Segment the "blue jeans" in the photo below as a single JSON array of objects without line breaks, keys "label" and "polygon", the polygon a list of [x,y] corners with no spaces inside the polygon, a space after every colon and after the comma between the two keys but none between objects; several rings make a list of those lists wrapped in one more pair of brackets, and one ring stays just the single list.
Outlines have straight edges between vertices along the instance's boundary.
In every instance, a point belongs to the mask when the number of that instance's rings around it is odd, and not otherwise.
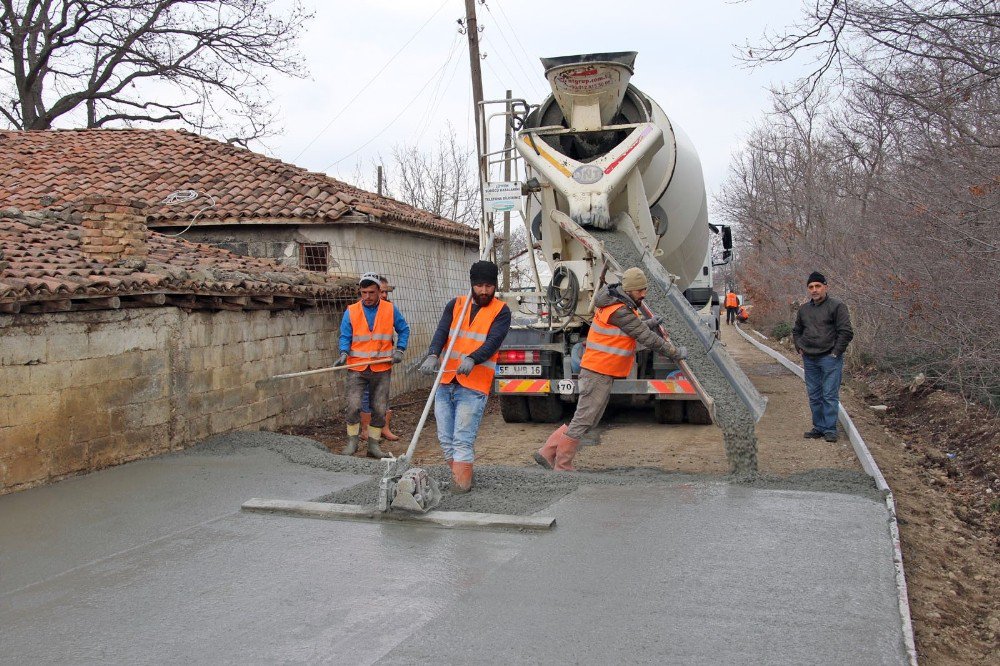
[{"label": "blue jeans", "polygon": [[802,356],[806,385],[814,430],[823,433],[836,433],[839,408],[839,395],[843,366],[843,357],[836,357],[828,354],[818,357]]},{"label": "blue jeans", "polygon": [[483,393],[469,389],[454,381],[448,384],[439,385],[435,398],[434,412],[437,425],[437,434],[445,459],[460,462],[474,462],[473,448],[481,420],[486,407],[488,396]]}]

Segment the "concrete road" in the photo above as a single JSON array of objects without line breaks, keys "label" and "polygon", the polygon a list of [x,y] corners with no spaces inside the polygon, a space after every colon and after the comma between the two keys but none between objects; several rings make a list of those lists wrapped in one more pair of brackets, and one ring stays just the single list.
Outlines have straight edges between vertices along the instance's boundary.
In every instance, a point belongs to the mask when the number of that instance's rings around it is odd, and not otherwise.
[{"label": "concrete road", "polygon": [[559,519],[555,532],[536,534],[451,530],[417,525],[338,522],[240,513],[239,504],[250,497],[310,499],[356,482],[360,478],[299,464],[263,448],[229,453],[179,453],[135,463],[0,498],[0,663],[594,663],[905,664],[884,504],[854,495],[754,489],[717,482],[583,487],[543,512]]}]

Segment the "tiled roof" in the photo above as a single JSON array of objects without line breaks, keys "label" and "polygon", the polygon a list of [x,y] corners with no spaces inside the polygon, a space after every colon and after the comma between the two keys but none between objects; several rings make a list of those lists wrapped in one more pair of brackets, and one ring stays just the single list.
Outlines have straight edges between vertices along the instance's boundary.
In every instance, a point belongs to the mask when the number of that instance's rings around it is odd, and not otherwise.
[{"label": "tiled roof", "polygon": [[[85,129],[81,130],[0,131],[0,160],[5,174],[0,183],[0,206],[36,210],[66,203],[82,196],[109,195],[140,199],[150,203],[148,222],[154,226],[173,222],[187,224],[197,214],[196,224],[262,222],[302,224],[335,222],[346,215],[361,213],[374,216],[379,224],[409,231],[475,241],[476,230],[387,197],[367,192],[320,173],[315,173],[251,151],[181,130]],[[181,190],[192,190],[200,194],[196,200],[168,205],[156,203]],[[215,198],[214,206],[205,208],[209,196]]]},{"label": "tiled roof", "polygon": [[271,260],[240,256],[214,246],[192,243],[149,231],[147,238],[148,256],[129,258],[110,263],[92,261],[81,249],[81,226],[68,220],[69,214],[46,211],[23,213],[15,209],[0,210],[0,312],[30,311],[56,301],[64,303],[59,309],[74,309],[88,299],[118,297],[123,307],[133,303],[149,305],[149,295],[161,295],[158,304],[230,309],[253,308],[298,307],[318,299],[322,301],[355,299],[354,280],[281,265]]}]

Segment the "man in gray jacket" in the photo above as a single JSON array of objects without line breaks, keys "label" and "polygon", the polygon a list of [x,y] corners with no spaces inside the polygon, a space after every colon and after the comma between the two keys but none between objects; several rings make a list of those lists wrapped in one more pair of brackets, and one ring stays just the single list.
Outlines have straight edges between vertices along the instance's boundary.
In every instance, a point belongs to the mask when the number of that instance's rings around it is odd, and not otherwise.
[{"label": "man in gray jacket", "polygon": [[810,439],[824,438],[827,442],[837,442],[837,423],[839,408],[839,395],[843,366],[843,356],[854,335],[847,305],[839,300],[828,296],[828,285],[824,275],[815,271],[806,279],[810,300],[799,308],[792,332],[795,348],[802,356],[813,427],[803,435]]},{"label": "man in gray jacket", "polygon": [[640,318],[639,306],[647,294],[648,280],[640,268],[629,268],[623,273],[621,283],[608,285],[599,290],[595,298],[595,313],[587,338],[586,350],[583,355],[579,377],[579,397],[574,415],[569,424],[560,426],[534,455],[535,461],[544,468],[559,471],[574,471],[572,464],[583,435],[599,422],[609,401],[614,379],[628,377],[634,361],[637,343],[675,360],[686,358],[686,349],[676,346],[653,331],[659,329],[662,318],[658,316],[647,320]]}]

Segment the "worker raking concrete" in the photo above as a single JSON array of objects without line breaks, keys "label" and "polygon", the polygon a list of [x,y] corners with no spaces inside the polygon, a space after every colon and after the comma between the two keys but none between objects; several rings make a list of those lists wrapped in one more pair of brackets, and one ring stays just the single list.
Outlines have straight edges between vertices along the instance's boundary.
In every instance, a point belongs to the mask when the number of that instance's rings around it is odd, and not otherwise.
[{"label": "worker raking concrete", "polygon": [[448,302],[430,344],[427,357],[419,369],[423,374],[435,374],[439,367],[439,357],[454,337],[454,345],[447,359],[435,397],[434,411],[438,437],[446,463],[451,467],[453,478],[452,491],[462,493],[471,490],[473,480],[474,445],[494,378],[499,349],[510,328],[511,314],[509,307],[495,297],[498,281],[498,267],[490,261],[476,261],[471,268],[472,301],[464,318],[459,319],[469,296],[460,296]]},{"label": "worker raking concrete", "polygon": [[[348,307],[342,318],[340,333],[340,355],[333,367],[349,366],[345,386],[347,404],[345,416],[348,439],[342,455],[353,455],[358,451],[361,422],[362,397],[367,388],[371,405],[371,416],[367,434],[367,456],[382,458],[387,456],[380,446],[389,397],[392,365],[402,362],[409,336],[409,327],[402,314],[391,302],[381,299],[380,275],[366,272],[359,281],[360,300]],[[393,346],[394,332],[398,338]]]},{"label": "worker raking concrete", "polygon": [[621,283],[604,285],[595,296],[595,314],[588,335],[579,378],[580,391],[576,409],[571,422],[558,428],[534,455],[535,462],[546,468],[561,471],[574,471],[573,461],[583,435],[599,422],[609,401],[614,379],[628,377],[634,363],[637,342],[674,360],[686,359],[686,350],[652,332],[663,322],[659,316],[643,321],[638,309],[646,295],[649,282],[641,269],[633,267],[623,272]]}]

